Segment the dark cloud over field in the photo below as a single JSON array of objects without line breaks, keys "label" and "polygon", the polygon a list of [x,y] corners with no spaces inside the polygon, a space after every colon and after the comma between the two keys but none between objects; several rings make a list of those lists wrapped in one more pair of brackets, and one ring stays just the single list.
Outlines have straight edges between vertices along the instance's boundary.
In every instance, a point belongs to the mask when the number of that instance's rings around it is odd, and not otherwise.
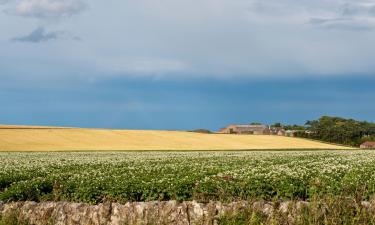
[{"label": "dark cloud over field", "polygon": [[[269,118],[274,121],[284,118],[312,119],[324,113],[369,119],[374,112],[373,102],[374,92],[369,91],[363,94],[361,87],[373,81],[375,70],[375,2],[371,0],[198,0],[137,0],[109,1],[91,0],[0,0],[0,59],[1,100],[10,116],[2,115],[9,122],[32,120],[45,123],[63,116],[65,121],[76,121],[84,125],[92,123],[111,126],[121,121],[124,127],[131,123],[133,128],[142,119],[141,127],[172,128],[175,123],[187,128],[191,124],[215,127],[219,121],[230,122],[236,117],[240,123],[247,118]],[[219,89],[211,96],[209,87],[219,81]],[[27,103],[31,113],[25,115],[18,111]],[[247,84],[234,88],[229,88],[231,83]],[[125,97],[114,102],[117,93]],[[29,98],[25,104],[15,104],[23,101],[23,97]],[[110,87],[103,87],[99,84],[108,82]],[[71,91],[71,87],[88,92]],[[337,87],[336,92],[327,92],[333,87]],[[311,79],[320,85],[310,85]],[[15,88],[28,91],[14,92]],[[98,85],[88,90],[86,86]],[[189,84],[189,90],[185,90],[185,84]],[[285,96],[280,102],[277,96]],[[49,90],[40,94],[44,87]],[[345,91],[352,86],[357,89]],[[7,97],[6,89],[12,94]],[[323,86],[326,82],[332,86]],[[284,94],[293,91],[292,95]],[[90,100],[88,96],[96,96]],[[44,101],[44,97],[52,97]]]},{"label": "dark cloud over field", "polygon": [[[37,36],[42,40],[58,40],[54,46],[44,45],[44,52],[54,51],[55,54],[39,54],[39,60],[47,59],[53,62],[42,69],[50,76],[57,76],[60,66],[74,68],[76,74],[86,74],[87,79],[100,79],[109,76],[150,76],[159,78],[164,77],[210,77],[220,79],[253,78],[337,76],[347,76],[351,74],[369,75],[375,73],[375,66],[371,59],[375,57],[375,47],[372,43],[375,38],[375,2],[368,0],[335,0],[331,1],[285,0],[245,0],[237,1],[223,0],[183,1],[164,0],[157,3],[150,0],[112,2],[75,0],[10,0],[2,2],[2,9],[7,11],[0,16],[0,25],[11,27],[4,33],[0,34],[0,47],[15,57],[20,51],[1,40],[7,40],[21,33],[21,40],[38,40]],[[58,38],[54,30],[66,31],[84,39],[80,44],[72,44],[71,40],[76,38]],[[50,32],[37,32],[30,36],[27,32],[36,27],[43,27]],[[31,50],[24,56],[34,60],[35,52]],[[72,79],[75,75],[67,74],[63,79]]]},{"label": "dark cloud over field", "polygon": [[51,40],[55,40],[59,38],[61,36],[62,32],[46,32],[44,28],[43,27],[39,27],[33,31],[28,35],[20,37],[13,38],[12,40],[18,42],[35,42],[33,43],[43,42]]},{"label": "dark cloud over field", "polygon": [[79,13],[87,7],[86,3],[80,0],[0,0],[0,4],[8,4],[7,12],[16,16],[31,17],[42,19],[54,19],[58,18],[71,16]]},{"label": "dark cloud over field", "polygon": [[207,128],[215,130],[230,123],[240,123],[261,122],[269,124],[277,122],[302,124],[309,120],[316,119],[323,115],[329,115],[340,116],[364,120],[374,121],[375,107],[375,90],[373,86],[375,78],[359,78],[297,79],[292,80],[276,79],[269,81],[243,81],[185,80],[175,81],[155,80],[134,78],[130,79],[109,79],[105,81],[87,83],[77,82],[67,85],[57,81],[61,86],[37,86],[31,87],[28,82],[22,81],[17,85],[5,85],[0,82],[0,104],[4,106],[0,112],[0,124],[24,124],[93,127],[146,129],[184,129]]}]

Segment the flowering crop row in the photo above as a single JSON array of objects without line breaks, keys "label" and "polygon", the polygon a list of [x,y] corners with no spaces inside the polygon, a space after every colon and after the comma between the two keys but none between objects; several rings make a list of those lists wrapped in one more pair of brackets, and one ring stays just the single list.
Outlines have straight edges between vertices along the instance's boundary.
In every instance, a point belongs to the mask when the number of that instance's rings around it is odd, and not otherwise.
[{"label": "flowering crop row", "polygon": [[0,153],[0,200],[6,201],[29,200],[62,200],[94,203],[106,201],[124,201],[176,200],[194,200],[203,201],[216,200],[227,201],[253,199],[308,199],[321,196],[332,195],[342,195],[358,198],[365,200],[371,198],[375,192],[375,151],[330,151],[259,151],[217,152],[96,152]]}]

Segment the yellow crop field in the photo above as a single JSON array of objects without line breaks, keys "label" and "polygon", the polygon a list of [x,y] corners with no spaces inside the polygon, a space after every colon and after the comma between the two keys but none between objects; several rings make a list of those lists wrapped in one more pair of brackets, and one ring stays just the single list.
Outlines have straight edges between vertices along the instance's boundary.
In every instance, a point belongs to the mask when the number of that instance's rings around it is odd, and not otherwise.
[{"label": "yellow crop field", "polygon": [[262,149],[350,149],[346,147],[322,143],[303,139],[277,136],[261,135],[240,135],[218,134],[207,134],[179,131],[137,130],[120,130],[98,129],[70,128],[18,126],[0,126],[0,151],[63,151],[86,150],[239,150]]}]

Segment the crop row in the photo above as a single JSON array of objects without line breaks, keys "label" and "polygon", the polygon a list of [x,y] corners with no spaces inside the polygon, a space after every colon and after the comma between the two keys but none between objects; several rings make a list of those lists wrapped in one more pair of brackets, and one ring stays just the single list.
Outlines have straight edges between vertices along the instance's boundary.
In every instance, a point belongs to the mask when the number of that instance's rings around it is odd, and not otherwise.
[{"label": "crop row", "polygon": [[256,151],[250,152],[237,152],[85,152],[31,153],[0,153],[0,200],[5,201],[30,200],[40,201],[45,200],[62,200],[94,203],[106,201],[124,201],[176,200],[195,200],[202,201],[217,200],[226,201],[256,199],[300,199],[304,200],[329,195],[343,195],[363,200],[371,198],[375,192],[375,151],[278,151]]}]

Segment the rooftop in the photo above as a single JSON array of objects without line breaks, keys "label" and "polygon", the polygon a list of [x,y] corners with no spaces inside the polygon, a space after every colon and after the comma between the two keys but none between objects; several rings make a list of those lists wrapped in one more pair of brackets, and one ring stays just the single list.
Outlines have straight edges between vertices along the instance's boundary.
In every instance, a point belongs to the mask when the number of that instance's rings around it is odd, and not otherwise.
[{"label": "rooftop", "polygon": [[365,142],[361,145],[366,145],[375,146],[375,142],[368,141],[366,142]]},{"label": "rooftop", "polygon": [[263,125],[251,125],[249,124],[245,125],[247,124],[243,125],[239,125],[233,124],[233,126],[239,127],[242,128],[240,127],[247,128],[265,128],[269,126]]}]

